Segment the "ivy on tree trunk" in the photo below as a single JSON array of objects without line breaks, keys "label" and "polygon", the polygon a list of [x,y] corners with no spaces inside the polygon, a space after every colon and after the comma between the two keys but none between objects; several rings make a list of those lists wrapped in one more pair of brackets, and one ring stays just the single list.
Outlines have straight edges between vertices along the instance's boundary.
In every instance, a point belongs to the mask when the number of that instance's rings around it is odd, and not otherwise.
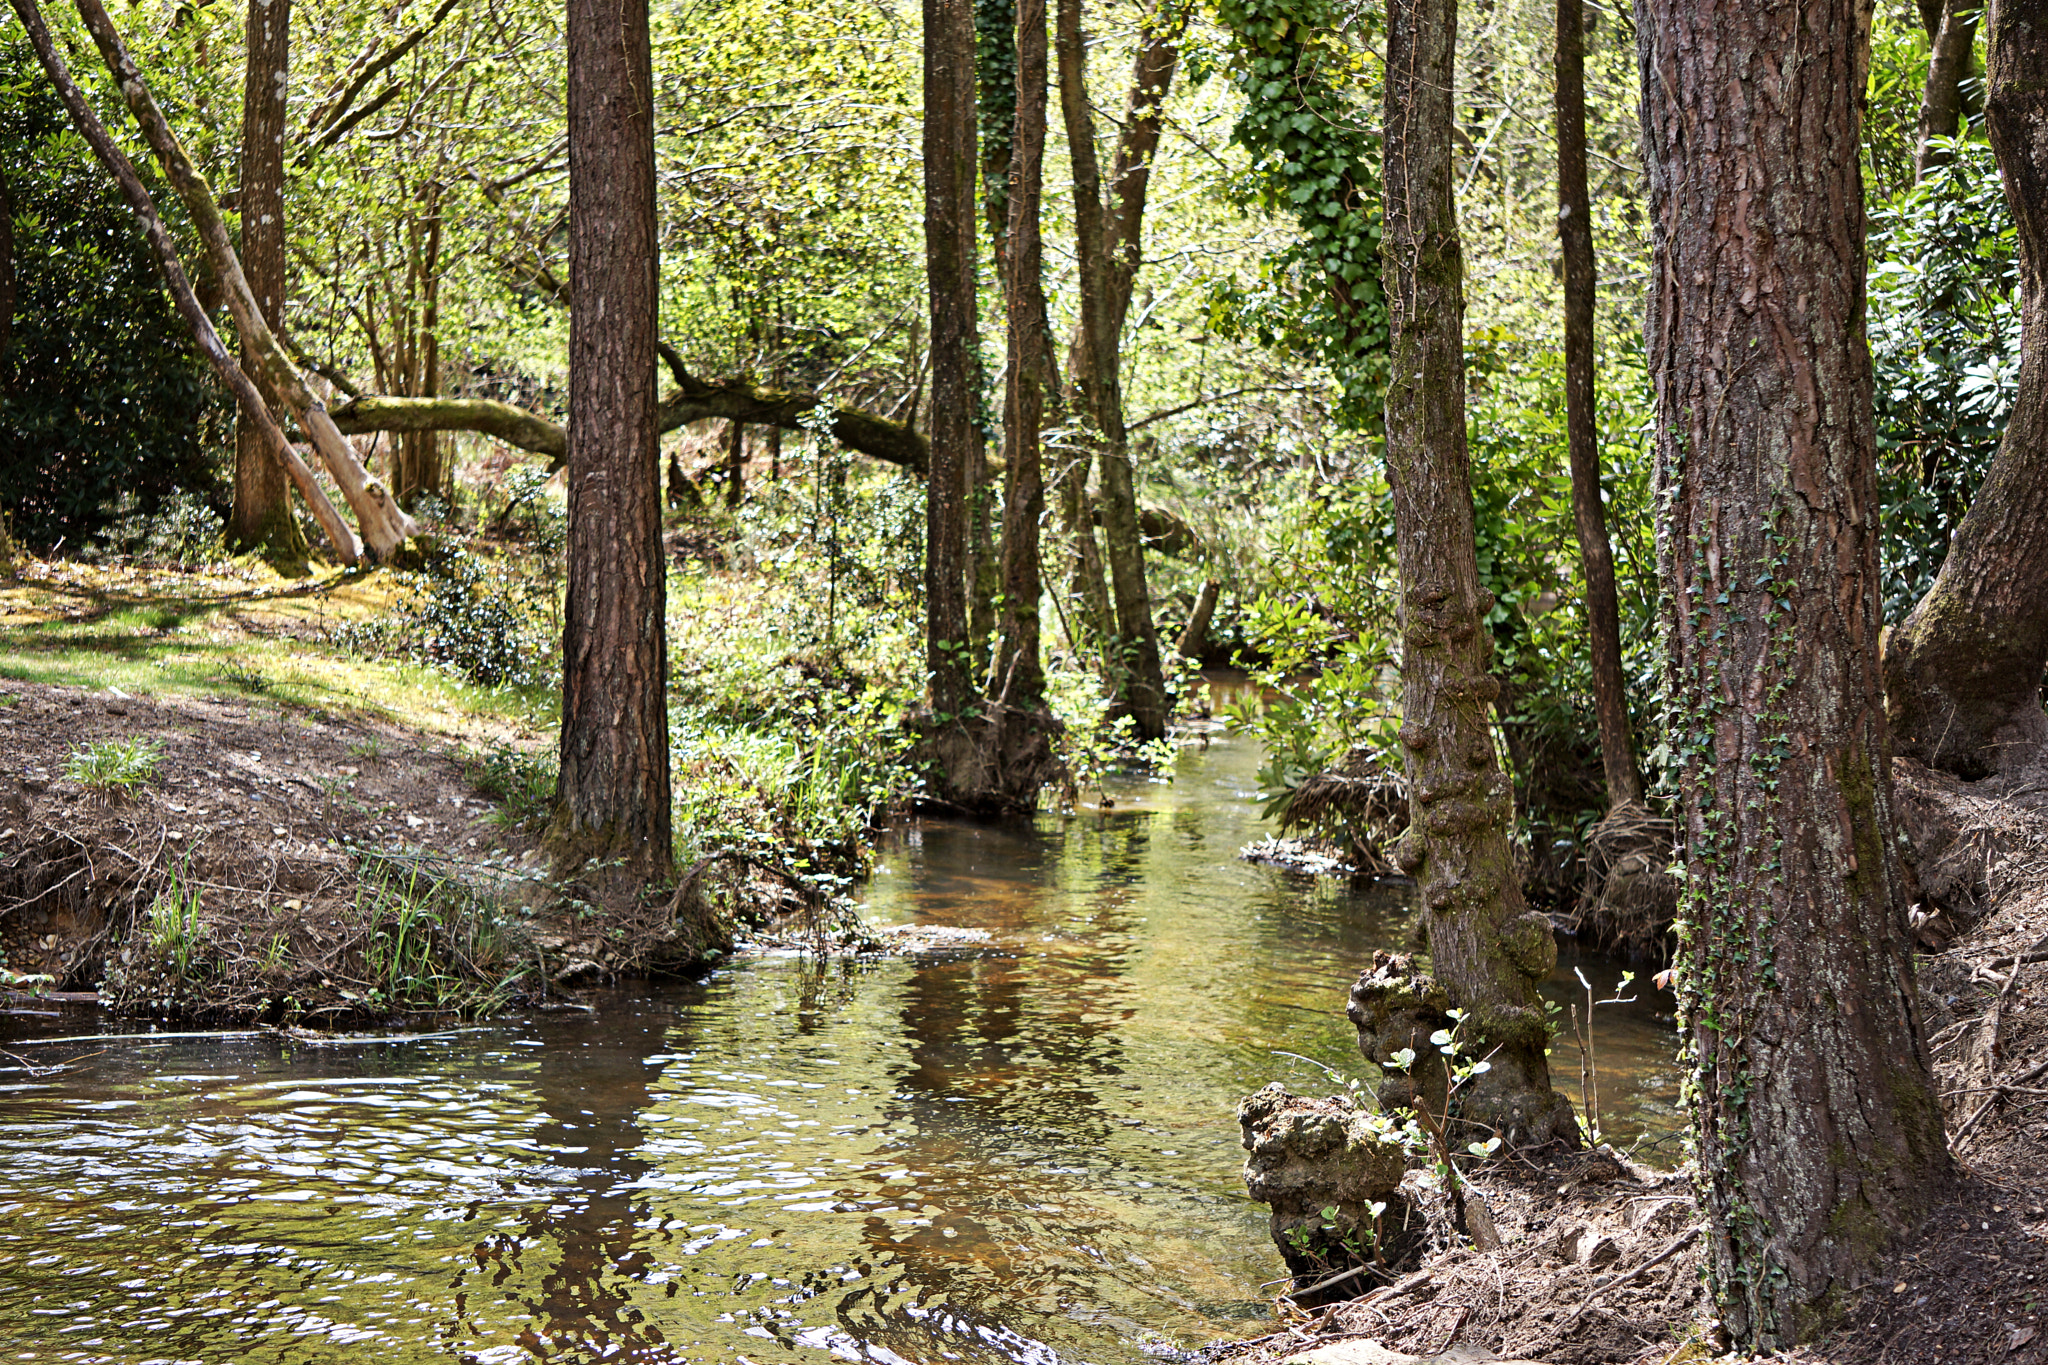
[{"label": "ivy on tree trunk", "polygon": [[1654,244],[1646,342],[1655,389],[1659,559],[1685,874],[1678,977],[1710,1285],[1727,1329],[1744,1351],[1767,1352],[1815,1337],[1850,1307],[1849,1290],[1886,1274],[1893,1246],[1939,1203],[1950,1168],[1921,1029],[1895,837],[1889,741],[1879,677],[1879,532],[1870,356],[1864,337],[1864,232],[1859,115],[1867,78],[1869,10],[1850,0],[1784,6],[1771,0],[1647,0],[1637,9],[1645,159],[1649,170]]}]

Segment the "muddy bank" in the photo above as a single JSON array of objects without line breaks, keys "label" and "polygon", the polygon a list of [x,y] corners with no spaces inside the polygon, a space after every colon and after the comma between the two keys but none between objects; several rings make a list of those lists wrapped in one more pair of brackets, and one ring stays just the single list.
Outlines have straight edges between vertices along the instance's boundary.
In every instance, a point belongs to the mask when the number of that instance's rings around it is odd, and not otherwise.
[{"label": "muddy bank", "polygon": [[[1897,772],[1902,830],[1908,837],[1922,1006],[1959,1176],[1951,1198],[1867,1285],[1854,1286],[1836,1332],[1780,1358],[1818,1365],[1885,1365],[1889,1363],[2048,1362],[2048,1180],[2048,885],[2048,769],[1971,785],[1902,761]],[[1524,1360],[1560,1365],[1646,1365],[1711,1358],[1722,1349],[1697,1262],[1700,1219],[1684,1172],[1660,1174],[1602,1152],[1497,1161],[1475,1167],[1467,1178],[1486,1199],[1501,1245],[1485,1251],[1440,1212],[1420,1260],[1374,1269],[1363,1296],[1317,1309],[1278,1304],[1282,1330],[1210,1348],[1209,1361],[1257,1365],[1290,1359],[1311,1365],[1405,1365],[1413,1359]],[[1418,1209],[1429,1205],[1410,1171],[1401,1188]]]},{"label": "muddy bank", "polygon": [[622,973],[688,969],[730,943],[705,904],[732,898],[748,868],[701,868],[685,905],[603,906],[544,880],[533,834],[501,806],[507,774],[484,757],[386,722],[232,699],[153,699],[9,681],[0,694],[0,964],[63,991],[92,991],[119,1013],[205,1020],[326,1023],[409,1014],[475,1013],[510,1004],[542,1004],[565,990]]}]

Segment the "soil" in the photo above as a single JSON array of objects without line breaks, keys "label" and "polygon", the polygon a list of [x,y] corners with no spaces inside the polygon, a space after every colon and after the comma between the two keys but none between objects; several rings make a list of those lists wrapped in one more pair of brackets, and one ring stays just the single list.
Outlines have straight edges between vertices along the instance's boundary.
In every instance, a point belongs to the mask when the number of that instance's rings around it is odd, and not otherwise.
[{"label": "soil", "polygon": [[[16,974],[45,976],[54,990],[92,990],[119,1012],[222,1021],[329,1023],[511,1003],[547,1004],[567,988],[654,966],[688,966],[719,945],[679,929],[674,905],[603,909],[543,880],[534,836],[478,790],[486,767],[452,742],[373,718],[287,708],[239,699],[150,699],[25,682],[0,683],[0,963]],[[160,752],[151,777],[130,787],[92,789],[66,772],[73,755],[93,741],[152,743]]]},{"label": "soil", "polygon": [[[1902,761],[1896,768],[1902,828],[1910,839],[1923,1014],[1957,1163],[1957,1184],[1939,1208],[1861,1293],[1832,1335],[1772,1359],[1819,1365],[2048,1365],[2048,929],[2048,767],[1969,785]],[[1654,1172],[1603,1151],[1492,1163],[1469,1174],[1487,1200],[1502,1246],[1483,1253],[1442,1219],[1433,1251],[1417,1269],[1346,1303],[1308,1311],[1279,1305],[1284,1330],[1203,1352],[1211,1362],[1263,1365],[1298,1356],[1327,1365],[1427,1361],[1445,1352],[1462,1361],[1518,1359],[1557,1365],[1674,1365],[1726,1356],[1699,1273],[1699,1215],[1684,1174]]]}]

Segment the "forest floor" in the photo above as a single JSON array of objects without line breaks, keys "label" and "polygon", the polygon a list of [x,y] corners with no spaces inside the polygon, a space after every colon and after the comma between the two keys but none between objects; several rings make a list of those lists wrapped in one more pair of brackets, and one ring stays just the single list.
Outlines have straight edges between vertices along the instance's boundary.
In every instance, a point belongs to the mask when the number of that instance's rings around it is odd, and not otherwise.
[{"label": "forest floor", "polygon": [[[2048,1041],[2048,770],[1968,785],[1903,762],[1897,768],[1902,822],[1916,850],[1922,1008],[1959,1174],[1957,1184],[1874,1284],[1861,1286],[1837,1330],[1818,1342],[1771,1358],[1811,1365],[2048,1365]],[[1206,1351],[1210,1365],[1469,1365],[1512,1360],[1554,1365],[1680,1365],[1725,1356],[1702,1286],[1697,1205],[1683,1176],[1646,1169],[1600,1151],[1489,1163],[1468,1177],[1487,1198],[1502,1247],[1486,1254],[1450,1237],[1418,1269],[1349,1302],[1303,1312],[1283,1310],[1283,1330]]]}]

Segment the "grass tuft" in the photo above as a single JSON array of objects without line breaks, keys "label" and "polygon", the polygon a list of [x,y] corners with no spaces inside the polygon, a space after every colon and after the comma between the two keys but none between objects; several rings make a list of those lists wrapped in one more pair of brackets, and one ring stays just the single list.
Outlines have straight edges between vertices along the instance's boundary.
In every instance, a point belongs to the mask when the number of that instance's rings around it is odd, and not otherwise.
[{"label": "grass tuft", "polygon": [[163,755],[161,747],[153,741],[138,736],[123,740],[93,740],[73,751],[66,762],[65,777],[93,791],[108,794],[131,791],[153,779]]}]

